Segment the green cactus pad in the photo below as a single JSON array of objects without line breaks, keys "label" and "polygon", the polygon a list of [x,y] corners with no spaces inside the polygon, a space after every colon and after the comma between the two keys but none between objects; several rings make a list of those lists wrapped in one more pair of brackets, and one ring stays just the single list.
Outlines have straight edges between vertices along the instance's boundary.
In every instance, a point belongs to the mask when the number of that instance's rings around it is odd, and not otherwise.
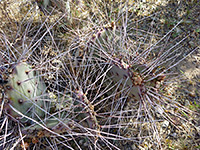
[{"label": "green cactus pad", "polygon": [[5,87],[5,93],[7,94],[8,98],[8,103],[5,107],[7,111],[10,115],[16,119],[16,118],[21,117],[8,106],[11,105],[23,114],[29,116],[34,117],[37,113],[37,116],[41,117],[45,114],[43,110],[39,109],[44,107],[44,96],[44,92],[46,88],[45,84],[41,80],[39,77],[37,72],[32,69],[31,70],[31,66],[24,62],[23,62],[13,65],[12,73],[10,75],[8,83]]}]

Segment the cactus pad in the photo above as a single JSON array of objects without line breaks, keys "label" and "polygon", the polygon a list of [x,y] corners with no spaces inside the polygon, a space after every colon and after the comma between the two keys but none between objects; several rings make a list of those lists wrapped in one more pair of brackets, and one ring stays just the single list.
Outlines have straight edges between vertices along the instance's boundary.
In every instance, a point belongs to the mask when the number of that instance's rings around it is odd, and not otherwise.
[{"label": "cactus pad", "polygon": [[16,119],[16,118],[20,117],[16,112],[11,109],[10,105],[13,105],[12,106],[23,114],[32,117],[36,115],[40,117],[44,115],[44,112],[39,108],[43,108],[45,102],[41,99],[44,99],[44,96],[42,96],[46,88],[44,83],[43,83],[39,77],[37,72],[32,69],[31,70],[31,66],[24,62],[20,62],[22,63],[14,64],[11,69],[11,74],[10,74],[8,83],[5,86],[5,93],[7,94],[8,98],[8,102],[5,107],[6,111],[13,117]]}]

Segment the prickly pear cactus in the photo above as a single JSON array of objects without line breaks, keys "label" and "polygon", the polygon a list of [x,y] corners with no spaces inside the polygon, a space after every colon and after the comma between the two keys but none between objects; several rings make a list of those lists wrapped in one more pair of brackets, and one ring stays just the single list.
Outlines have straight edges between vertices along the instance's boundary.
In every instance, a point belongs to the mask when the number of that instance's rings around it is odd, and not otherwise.
[{"label": "prickly pear cactus", "polygon": [[[110,25],[105,25],[103,29],[98,29],[91,39],[88,44],[93,54],[93,57],[97,57],[101,62],[103,64],[107,63],[111,66],[108,75],[115,83],[119,83],[121,88],[119,89],[126,89],[128,96],[136,100],[140,100],[142,93],[146,92],[146,87],[159,88],[159,87],[165,78],[165,75],[159,71],[155,74],[154,73],[158,66],[155,67],[151,66],[152,62],[144,59],[142,55],[139,55],[138,50],[131,50],[130,43],[133,42],[130,38],[126,38],[122,39],[123,33],[118,31],[118,27],[112,21]],[[143,53],[148,55],[149,55],[150,51],[148,49],[143,51]],[[147,71],[148,75],[141,75]]]},{"label": "prickly pear cactus", "polygon": [[25,115],[32,118],[44,116],[44,112],[45,111],[41,110],[44,106],[44,96],[44,92],[46,88],[44,83],[41,80],[36,71],[34,71],[26,62],[22,62],[17,64],[16,65],[15,63],[11,69],[11,74],[10,74],[8,83],[5,86],[5,92],[8,97],[8,102],[5,106],[5,109],[11,116],[12,117],[16,119],[20,119],[21,121],[25,121],[25,119],[21,119],[18,117],[22,116],[18,114],[13,108],[15,109],[24,115]]}]

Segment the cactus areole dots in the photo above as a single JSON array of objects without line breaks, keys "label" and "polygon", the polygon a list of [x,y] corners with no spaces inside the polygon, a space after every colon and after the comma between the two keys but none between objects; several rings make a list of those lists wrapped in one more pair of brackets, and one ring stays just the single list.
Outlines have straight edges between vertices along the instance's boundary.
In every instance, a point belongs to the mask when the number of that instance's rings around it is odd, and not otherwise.
[{"label": "cactus areole dots", "polygon": [[23,115],[27,115],[28,117],[32,117],[37,116],[41,117],[45,114],[44,113],[41,109],[44,105],[44,101],[42,101],[42,95],[44,91],[46,88],[44,83],[40,78],[38,73],[32,69],[30,65],[29,65],[25,62],[19,62],[21,63],[13,64],[11,67],[11,72],[8,79],[8,83],[5,86],[5,93],[7,96],[8,101],[5,105],[5,111],[13,118],[18,119],[22,121],[26,121],[24,119],[20,119],[21,115],[20,115],[10,107],[10,105],[18,111],[22,113]]}]

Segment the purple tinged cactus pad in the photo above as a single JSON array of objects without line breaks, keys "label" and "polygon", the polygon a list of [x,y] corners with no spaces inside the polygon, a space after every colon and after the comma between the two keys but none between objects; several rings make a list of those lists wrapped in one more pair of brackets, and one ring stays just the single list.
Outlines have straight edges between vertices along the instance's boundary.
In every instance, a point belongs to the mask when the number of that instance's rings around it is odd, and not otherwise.
[{"label": "purple tinged cactus pad", "polygon": [[138,100],[140,99],[139,92],[138,93],[141,83],[142,85],[142,80],[140,76],[136,74],[132,74],[134,73],[130,70],[129,65],[128,65],[123,62],[119,64],[115,64],[111,65],[113,66],[110,71],[110,73],[112,77],[113,81],[117,82],[121,84],[122,87],[123,85],[123,89],[125,89],[129,91],[129,96],[133,97],[134,99]]},{"label": "purple tinged cactus pad", "polygon": [[[96,50],[95,54],[106,60],[104,61],[110,60],[111,62],[112,67],[110,71],[109,71],[111,75],[113,78],[112,79],[114,82],[121,83],[121,86],[125,87],[122,89],[129,89],[129,96],[133,97],[134,99],[139,100],[140,98],[138,90],[140,87],[139,85],[141,85],[142,79],[136,72],[132,71],[130,66],[115,56],[112,56],[112,50],[110,50],[108,44],[114,42],[115,44],[115,48],[114,50],[116,54],[122,55],[123,53],[127,53],[126,50],[118,48],[118,46],[117,46],[120,39],[119,36],[120,33],[117,32],[116,27],[114,23],[111,23],[111,25],[100,30],[99,29],[95,35],[93,35],[92,40],[91,42]],[[138,66],[140,67],[135,67],[139,69],[144,69],[144,66]],[[102,51],[104,53],[101,53],[101,49]]]},{"label": "purple tinged cactus pad", "polygon": [[[141,75],[142,71],[143,70],[147,70],[148,68],[148,66],[144,64],[143,65],[141,64],[129,65],[124,62],[122,61],[124,60],[120,60],[117,62],[112,62],[112,67],[110,70],[110,75],[112,76],[112,80],[117,83],[121,84],[121,89],[124,89],[128,91],[128,95],[135,100],[140,100],[142,95],[143,94],[147,91],[147,87],[150,86],[156,89],[161,85],[166,76],[162,74],[161,74],[156,77],[157,76],[153,74],[153,70],[145,79],[145,77]],[[152,80],[148,81],[149,78],[152,78]]]},{"label": "purple tinged cactus pad", "polygon": [[96,43],[101,44],[99,45],[106,44],[108,40],[109,41],[115,40],[113,39],[116,38],[116,27],[112,21],[111,25],[108,25],[103,28],[96,31],[97,33],[92,36],[92,40]]},{"label": "purple tinged cactus pad", "polygon": [[41,99],[45,99],[43,95],[46,88],[44,82],[42,82],[37,73],[37,72],[32,69],[31,66],[24,62],[20,62],[22,63],[15,64],[13,65],[10,76],[9,75],[9,80],[5,87],[5,92],[8,97],[8,102],[5,107],[5,109],[13,118],[18,119],[19,115],[13,110],[11,108],[9,105],[11,105],[16,109],[21,112],[21,113],[30,117],[35,117],[36,115],[40,117],[44,116],[44,112],[39,108],[43,108],[45,102]]},{"label": "purple tinged cactus pad", "polygon": [[[129,49],[126,48],[127,44],[127,43],[124,42],[122,46],[118,44],[122,42],[120,38],[121,34],[117,29],[116,25],[112,22],[111,25],[107,25],[102,29],[97,30],[96,32],[97,33],[92,36],[92,39],[89,44],[91,44],[92,48],[92,52],[94,53],[94,57],[102,58],[100,59],[103,63],[107,63],[113,67],[109,70],[109,72],[108,76],[112,76],[112,80],[116,83],[120,83],[121,90],[126,90],[127,93],[129,97],[133,98],[135,100],[140,100],[142,95],[146,92],[147,88],[145,87],[149,86],[157,88],[159,84],[161,80],[162,82],[165,77],[165,76],[161,74],[156,77],[153,73],[153,69],[151,69],[151,62],[147,62],[143,57],[143,55],[138,55],[138,53],[129,53]],[[148,76],[144,77],[145,76],[140,74],[143,73],[141,72],[149,70],[150,70]],[[128,38],[127,41],[132,42]],[[149,81],[148,80],[149,78],[153,78]],[[112,45],[113,47],[109,46]],[[145,49],[144,52],[142,53],[145,53]],[[125,60],[126,62],[122,61]]]}]

